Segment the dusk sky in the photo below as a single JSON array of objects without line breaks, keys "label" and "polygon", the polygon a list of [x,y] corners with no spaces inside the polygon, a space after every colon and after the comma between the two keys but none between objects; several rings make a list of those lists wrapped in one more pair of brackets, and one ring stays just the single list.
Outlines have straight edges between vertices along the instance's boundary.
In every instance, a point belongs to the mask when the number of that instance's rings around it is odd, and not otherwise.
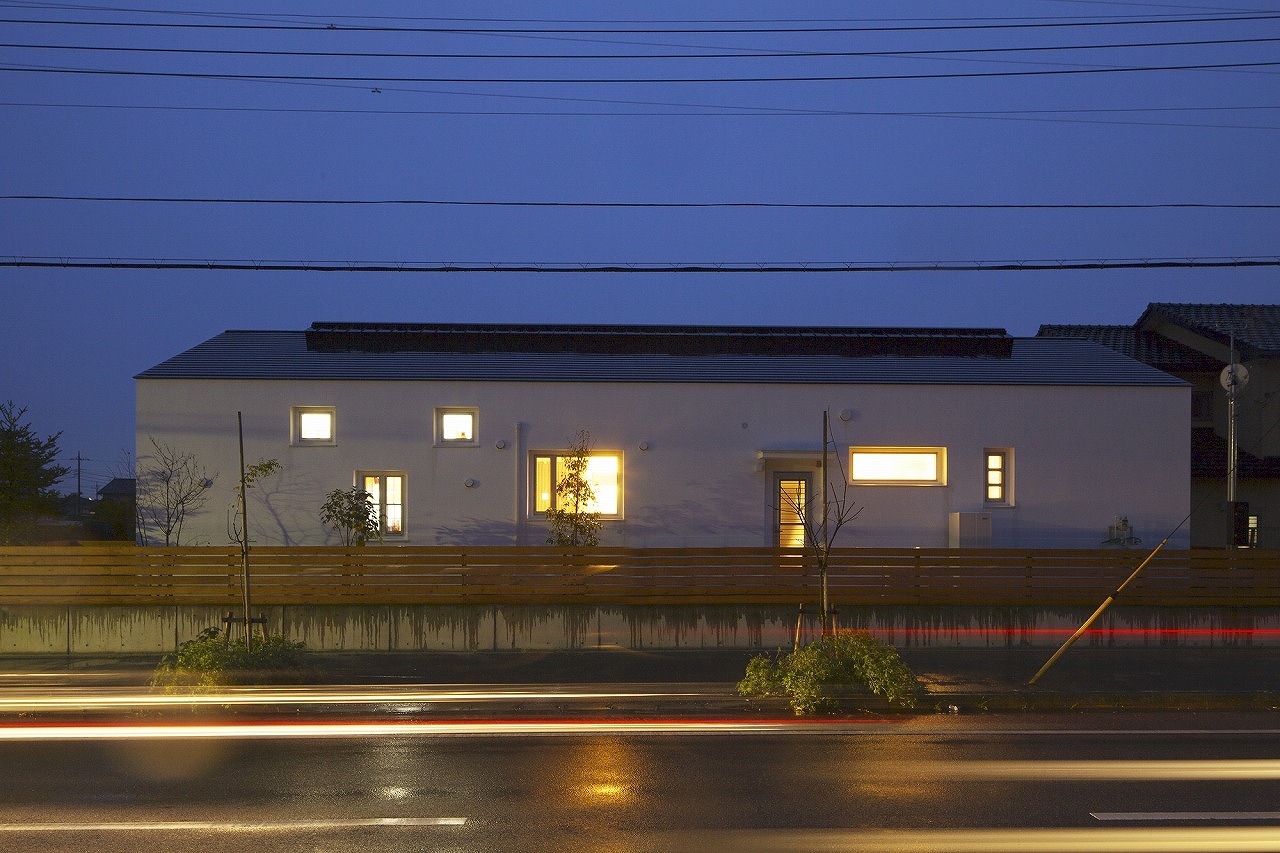
[{"label": "dusk sky", "polygon": [[[1150,302],[1280,303],[1277,266],[1203,266],[1220,260],[1280,261],[1280,8],[1267,3],[1124,3],[1089,0],[754,2],[297,2],[181,4],[138,0],[123,12],[99,5],[0,1],[0,338],[0,400],[14,400],[42,435],[60,431],[64,465],[83,456],[83,492],[92,495],[133,452],[133,375],[226,329],[302,329],[314,321],[997,327],[1032,336],[1042,323],[1132,324]],[[514,272],[504,266],[721,266],[723,272]],[[397,272],[269,270],[299,263],[403,267]],[[1068,267],[1058,271],[977,269],[1005,262]],[[1135,259],[1185,267],[1120,268]],[[105,269],[124,258],[152,269]],[[761,264],[809,271],[752,273]],[[947,270],[883,271],[890,266],[934,266]],[[87,268],[37,267],[69,258]],[[215,269],[175,269],[193,259]],[[441,264],[488,270],[441,272]],[[1102,261],[1115,269],[1069,269]]]}]

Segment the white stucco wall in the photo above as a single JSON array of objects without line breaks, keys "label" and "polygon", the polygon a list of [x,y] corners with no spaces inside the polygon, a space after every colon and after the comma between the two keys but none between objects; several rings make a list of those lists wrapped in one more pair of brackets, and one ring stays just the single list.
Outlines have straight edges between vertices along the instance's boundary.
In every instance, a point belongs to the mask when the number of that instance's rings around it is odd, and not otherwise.
[{"label": "white stucco wall", "polygon": [[[948,512],[983,511],[984,447],[1013,448],[1015,506],[993,509],[993,547],[1099,547],[1114,516],[1126,515],[1139,537],[1154,545],[1185,517],[1189,504],[1189,387],[904,386],[743,384],[352,381],[253,381],[142,379],[137,381],[137,457],[145,462],[151,437],[196,457],[218,477],[209,506],[185,526],[184,544],[224,544],[237,481],[236,412],[243,413],[246,458],[278,458],[284,470],[251,494],[251,527],[256,544],[337,544],[318,522],[319,507],[329,490],[352,486],[356,470],[403,470],[407,476],[406,543],[539,544],[546,538],[541,524],[523,517],[530,452],[565,449],[579,429],[589,430],[596,448],[624,454],[624,519],[606,522],[602,542],[634,546],[769,545],[773,540],[773,472],[813,463],[758,460],[758,452],[820,448],[823,409],[829,409],[835,446],[945,446],[949,454],[946,487],[860,486],[850,492],[865,509],[836,544],[887,547],[946,547]],[[319,447],[290,447],[290,406],[336,406],[337,444]],[[433,411],[438,406],[478,406],[478,447],[433,447]],[[1186,548],[1185,527],[1169,544]]]}]

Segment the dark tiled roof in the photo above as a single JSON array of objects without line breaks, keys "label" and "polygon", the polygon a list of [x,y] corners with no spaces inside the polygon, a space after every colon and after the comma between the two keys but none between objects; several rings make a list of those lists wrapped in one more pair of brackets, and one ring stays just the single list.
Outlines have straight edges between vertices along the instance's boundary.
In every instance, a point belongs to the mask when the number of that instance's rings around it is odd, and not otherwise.
[{"label": "dark tiled roof", "polygon": [[1139,330],[1131,326],[1107,325],[1041,325],[1037,337],[1075,338],[1094,341],[1159,369],[1174,373],[1219,371],[1224,364],[1191,348],[1153,332]]},{"label": "dark tiled roof", "polygon": [[850,355],[823,353],[775,354],[722,353],[679,355],[662,352],[618,352],[402,350],[388,351],[314,349],[308,346],[307,333],[300,331],[227,331],[138,375],[138,379],[324,379],[559,382],[679,382],[1026,385],[1179,386],[1183,381],[1093,342],[1052,338],[1008,339],[1007,356],[939,354],[902,354],[892,347]]},{"label": "dark tiled roof", "polygon": [[687,326],[412,324],[313,323],[306,333],[308,348],[319,351],[419,352],[506,352],[539,353],[708,355],[936,355],[1008,357],[1012,340],[1004,329],[939,329],[796,327],[739,327]]},{"label": "dark tiled roof", "polygon": [[1280,357],[1280,305],[1196,304],[1151,303],[1135,325],[1138,329],[1149,329],[1162,320],[1175,324],[1225,345],[1233,335],[1243,358]]},{"label": "dark tiled roof", "polygon": [[[1191,456],[1192,476],[1206,478],[1227,478],[1228,442],[1211,428],[1192,428],[1191,433]],[[1258,457],[1240,450],[1237,457],[1237,476],[1242,479],[1263,479],[1280,478],[1280,457]]]}]

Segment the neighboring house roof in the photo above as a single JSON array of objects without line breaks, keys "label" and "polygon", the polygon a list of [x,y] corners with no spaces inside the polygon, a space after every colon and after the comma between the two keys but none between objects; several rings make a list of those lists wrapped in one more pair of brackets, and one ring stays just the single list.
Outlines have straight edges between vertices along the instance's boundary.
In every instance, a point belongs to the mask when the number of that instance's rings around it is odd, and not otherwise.
[{"label": "neighboring house roof", "polygon": [[[1228,442],[1211,428],[1191,429],[1191,453],[1192,477],[1219,479],[1227,477]],[[1242,479],[1269,479],[1280,478],[1280,456],[1258,457],[1243,450],[1238,450],[1237,463],[1237,476]]]},{"label": "neighboring house roof", "polygon": [[813,329],[772,327],[586,326],[464,326],[316,324],[308,331],[228,331],[137,375],[137,379],[311,379],[592,382],[698,382],[1021,385],[1180,386],[1182,380],[1090,341],[1047,338],[1013,339],[1001,330]]},{"label": "neighboring house roof", "polygon": [[1140,330],[1132,326],[1108,325],[1042,325],[1037,333],[1037,337],[1075,338],[1093,341],[1165,371],[1176,373],[1187,372],[1215,372],[1221,369],[1222,363],[1191,348],[1153,332]]},{"label": "neighboring house roof", "polygon": [[118,477],[111,480],[96,492],[101,499],[122,498],[134,499],[136,492],[136,480],[132,478],[122,478]]},{"label": "neighboring house roof", "polygon": [[1151,303],[1135,325],[1137,329],[1152,329],[1162,321],[1177,325],[1226,346],[1233,337],[1238,350],[1244,358],[1280,358],[1280,305],[1187,304]]}]

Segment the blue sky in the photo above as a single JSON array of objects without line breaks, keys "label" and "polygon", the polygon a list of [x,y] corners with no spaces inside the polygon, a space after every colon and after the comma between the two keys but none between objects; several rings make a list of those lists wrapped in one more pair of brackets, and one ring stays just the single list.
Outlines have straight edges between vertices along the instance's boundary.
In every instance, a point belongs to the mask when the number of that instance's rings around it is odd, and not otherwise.
[{"label": "blue sky", "polygon": [[[1126,3],[1060,0],[747,3],[431,3],[393,3],[346,3],[195,4],[134,2],[127,13],[79,4],[0,2],[0,43],[0,72],[0,261],[39,258],[381,262],[411,264],[858,264],[1276,257],[1280,193],[1280,7],[1215,3]],[[314,320],[1002,327],[1029,336],[1043,323],[1133,323],[1149,302],[1279,302],[1276,267],[1027,272],[671,273],[394,273],[60,269],[0,266],[0,397],[26,407],[38,432],[62,431],[63,457],[84,456],[85,493],[104,483],[133,444],[133,375],[227,328],[303,328]],[[347,202],[338,204],[211,203],[209,199]],[[754,203],[765,207],[581,207]]]}]

